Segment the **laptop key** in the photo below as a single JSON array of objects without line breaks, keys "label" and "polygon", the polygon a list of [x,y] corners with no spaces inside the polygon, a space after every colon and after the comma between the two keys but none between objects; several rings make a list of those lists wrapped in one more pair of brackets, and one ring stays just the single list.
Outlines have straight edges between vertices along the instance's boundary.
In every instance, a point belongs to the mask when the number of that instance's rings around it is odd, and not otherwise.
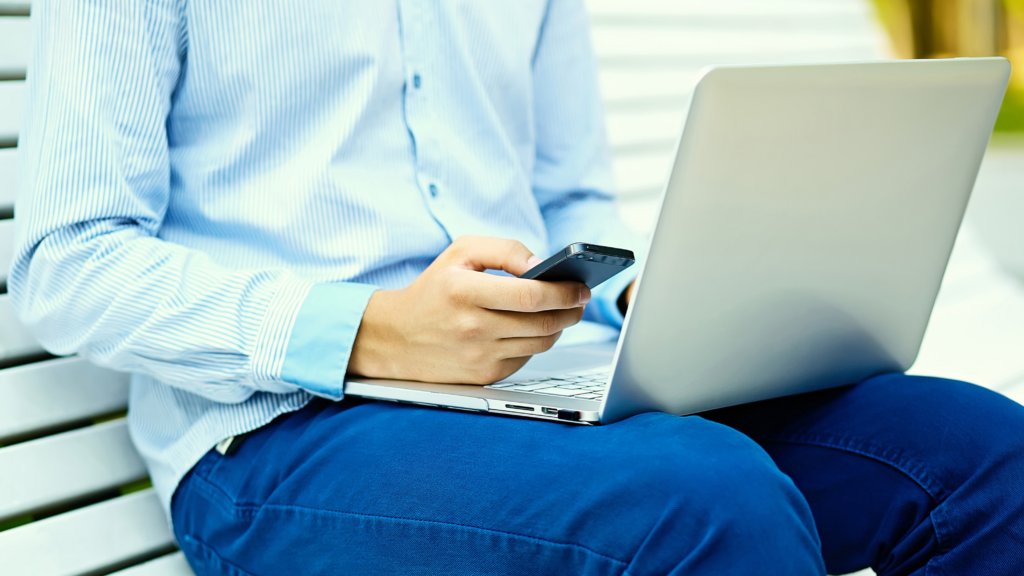
[{"label": "laptop key", "polygon": [[580,394],[575,396],[575,398],[586,399],[597,399],[601,397],[601,395],[591,393],[587,393],[585,394]]}]

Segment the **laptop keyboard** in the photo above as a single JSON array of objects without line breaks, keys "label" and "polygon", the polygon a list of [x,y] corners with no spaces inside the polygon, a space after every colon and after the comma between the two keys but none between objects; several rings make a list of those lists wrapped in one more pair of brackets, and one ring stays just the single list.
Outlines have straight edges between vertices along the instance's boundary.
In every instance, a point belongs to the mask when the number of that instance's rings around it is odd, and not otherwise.
[{"label": "laptop keyboard", "polygon": [[590,370],[540,379],[496,383],[485,387],[511,391],[532,393],[592,400],[602,400],[605,394],[610,376],[609,366]]}]

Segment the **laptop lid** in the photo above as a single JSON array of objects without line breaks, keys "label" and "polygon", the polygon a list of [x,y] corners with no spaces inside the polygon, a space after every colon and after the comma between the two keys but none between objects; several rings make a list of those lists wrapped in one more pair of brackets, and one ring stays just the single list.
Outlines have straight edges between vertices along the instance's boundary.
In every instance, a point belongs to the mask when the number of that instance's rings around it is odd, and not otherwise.
[{"label": "laptop lid", "polygon": [[683,414],[857,382],[880,373],[905,371],[916,358],[938,289],[1009,78],[1010,63],[999,58],[789,66],[717,67],[706,69],[696,89],[650,247],[619,346],[612,385],[602,410],[602,423],[653,410]]}]

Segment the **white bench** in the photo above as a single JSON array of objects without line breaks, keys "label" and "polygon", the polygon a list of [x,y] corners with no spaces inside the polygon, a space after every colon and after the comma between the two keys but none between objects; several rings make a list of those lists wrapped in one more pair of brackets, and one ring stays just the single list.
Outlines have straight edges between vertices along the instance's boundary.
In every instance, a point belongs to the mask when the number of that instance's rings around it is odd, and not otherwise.
[{"label": "white bench", "polygon": [[[13,239],[12,217],[17,166],[16,142],[24,103],[24,79],[30,48],[29,1],[0,0],[0,574],[7,576],[64,576],[114,573],[135,576],[188,576],[192,574],[173,542],[172,535],[147,478],[144,465],[129,441],[124,415],[127,405],[127,376],[94,367],[79,358],[49,358],[17,320],[4,293]],[[593,16],[594,34],[624,215],[631,226],[646,233],[667,170],[674,140],[684,119],[686,99],[698,69],[711,62],[777,62],[868,59],[880,54],[879,37],[869,22],[866,2],[856,0],[586,0]]]},{"label": "white bench", "polygon": [[29,576],[101,574],[140,564],[124,574],[172,576],[189,576],[190,570],[175,549],[171,534],[154,492],[148,486],[146,469],[129,440],[124,415],[127,406],[128,376],[95,367],[80,358],[41,359],[45,354],[13,317],[7,295],[0,295],[0,365],[12,366],[0,371],[0,536],[0,572],[8,576]]},{"label": "white bench", "polygon": [[13,241],[13,210],[17,165],[16,143],[24,100],[24,76],[30,48],[29,3],[0,0],[0,574],[7,576],[65,576],[115,573],[136,576],[193,576],[182,555],[177,550],[158,500],[149,485],[146,469],[128,437],[125,416],[129,376],[97,368],[79,358],[50,358],[15,318],[5,288]]}]

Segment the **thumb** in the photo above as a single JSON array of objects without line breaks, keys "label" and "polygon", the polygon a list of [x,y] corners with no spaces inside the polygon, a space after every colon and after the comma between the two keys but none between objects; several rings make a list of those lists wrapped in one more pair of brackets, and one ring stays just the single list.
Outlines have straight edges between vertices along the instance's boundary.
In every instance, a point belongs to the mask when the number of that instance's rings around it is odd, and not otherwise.
[{"label": "thumb", "polygon": [[519,242],[514,240],[474,236],[463,236],[456,239],[452,244],[438,259],[448,265],[452,265],[479,271],[488,270],[503,270],[518,277],[543,260],[534,255],[526,246]]}]

